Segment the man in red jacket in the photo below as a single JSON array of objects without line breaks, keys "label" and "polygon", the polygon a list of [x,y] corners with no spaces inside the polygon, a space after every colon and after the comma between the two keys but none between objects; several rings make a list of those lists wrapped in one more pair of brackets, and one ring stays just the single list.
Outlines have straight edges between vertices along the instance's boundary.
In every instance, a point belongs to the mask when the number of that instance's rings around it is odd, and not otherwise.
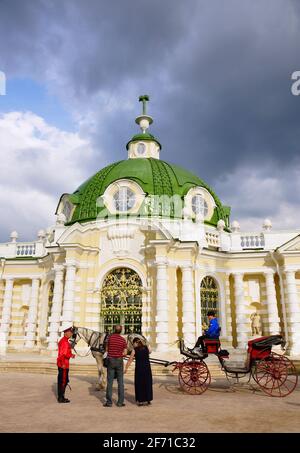
[{"label": "man in red jacket", "polygon": [[58,373],[58,403],[69,403],[70,401],[69,399],[65,398],[64,393],[65,395],[65,389],[69,381],[69,358],[75,358],[75,355],[72,353],[70,344],[68,340],[72,337],[73,332],[72,325],[68,325],[63,331],[64,335],[60,340],[58,344],[58,355],[57,359]]}]

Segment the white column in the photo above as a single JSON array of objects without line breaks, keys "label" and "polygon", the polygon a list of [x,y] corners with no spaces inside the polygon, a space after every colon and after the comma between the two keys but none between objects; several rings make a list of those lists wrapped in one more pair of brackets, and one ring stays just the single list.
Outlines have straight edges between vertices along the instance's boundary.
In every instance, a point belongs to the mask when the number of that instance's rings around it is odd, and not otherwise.
[{"label": "white column", "polygon": [[76,266],[74,261],[67,261],[66,264],[66,270],[65,287],[63,304],[62,327],[66,327],[69,323],[73,323],[74,315],[74,304],[75,286]]},{"label": "white column", "polygon": [[7,347],[8,343],[9,329],[11,321],[11,310],[12,306],[13,286],[14,282],[13,278],[7,277],[6,282],[2,312],[2,316],[0,328],[0,352],[5,354]]},{"label": "white column", "polygon": [[[225,294],[225,303],[226,321],[226,325],[227,329],[226,334],[226,339],[232,344],[233,339],[232,334],[232,311],[231,307],[230,288],[230,274],[226,273]],[[223,336],[223,332],[221,332],[221,336]]]},{"label": "white column", "polygon": [[246,310],[244,296],[244,290],[243,273],[237,272],[233,273],[234,277],[234,285],[236,316],[237,348],[245,349],[250,333],[249,321],[246,315]]},{"label": "white column", "polygon": [[264,272],[265,276],[266,286],[267,306],[268,312],[268,331],[270,335],[275,335],[280,333],[280,320],[278,314],[278,309],[277,305],[276,292],[274,278],[274,271],[270,270]]},{"label": "white column", "polygon": [[35,344],[36,336],[37,321],[38,307],[38,302],[39,288],[40,278],[33,278],[32,281],[31,295],[29,307],[27,323],[25,341],[25,348],[33,348]]},{"label": "white column", "polygon": [[59,336],[59,331],[61,315],[62,308],[63,290],[63,280],[64,270],[63,266],[58,265],[54,267],[55,273],[53,300],[52,308],[51,312],[51,316],[49,320],[50,324],[49,329],[48,345],[48,349],[53,350],[57,350],[57,344]]},{"label": "white column", "polygon": [[157,271],[156,294],[157,305],[156,318],[156,351],[167,351],[169,339],[168,334],[168,322],[169,318],[168,313],[168,283],[167,266],[167,262],[163,260],[157,262]]},{"label": "white column", "polygon": [[192,265],[186,265],[181,267],[182,271],[182,296],[183,328],[183,334],[185,342],[187,346],[193,346],[195,343],[195,325],[196,327],[195,318],[195,306],[194,295],[193,274]]},{"label": "white column", "polygon": [[298,299],[297,289],[295,275],[295,271],[289,270],[285,270],[286,284],[286,306],[288,327],[289,339],[289,350],[291,355],[300,355],[300,303]]}]

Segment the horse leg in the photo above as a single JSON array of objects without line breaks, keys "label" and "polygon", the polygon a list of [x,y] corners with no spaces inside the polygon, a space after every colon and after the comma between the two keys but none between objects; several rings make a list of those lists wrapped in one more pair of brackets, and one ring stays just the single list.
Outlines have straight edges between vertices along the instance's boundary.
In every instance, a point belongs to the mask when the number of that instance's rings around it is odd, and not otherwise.
[{"label": "horse leg", "polygon": [[99,353],[93,353],[94,358],[96,359],[98,371],[98,377],[99,379],[98,384],[96,388],[98,391],[102,390],[106,388],[106,383],[105,370],[103,366],[103,354]]}]

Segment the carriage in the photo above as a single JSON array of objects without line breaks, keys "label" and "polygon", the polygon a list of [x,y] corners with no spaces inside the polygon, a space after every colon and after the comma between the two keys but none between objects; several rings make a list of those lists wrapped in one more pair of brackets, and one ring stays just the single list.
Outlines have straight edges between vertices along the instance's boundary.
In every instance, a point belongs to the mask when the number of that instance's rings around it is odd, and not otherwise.
[{"label": "carriage", "polygon": [[[178,370],[178,377],[180,386],[186,393],[194,395],[204,393],[208,388],[211,382],[211,375],[205,360],[209,355],[215,355],[218,359],[220,365],[230,383],[233,377],[237,383],[241,377],[248,376],[248,384],[252,378],[263,392],[273,397],[284,397],[290,394],[296,388],[298,380],[296,369],[292,361],[284,355],[272,351],[272,346],[281,346],[282,350],[286,343],[281,335],[271,335],[249,340],[246,360],[243,366],[234,366],[230,364],[228,351],[221,349],[220,339],[204,339],[206,353],[195,353],[190,349],[186,347],[183,340],[179,340],[180,353],[186,358],[182,361],[168,361],[154,358],[150,359],[151,363],[166,366],[173,366],[173,371]],[[80,327],[74,327],[72,345],[74,349],[80,338],[86,341],[92,354],[97,362],[99,374],[99,387],[103,389],[103,354],[105,350],[104,345],[106,334]],[[140,334],[132,333],[127,336],[127,343],[132,349],[134,337],[138,337],[147,344],[146,338]]]},{"label": "carriage", "polygon": [[244,366],[232,366],[228,363],[229,355],[228,351],[221,349],[221,345],[219,339],[204,339],[206,352],[197,354],[185,347],[183,340],[179,340],[180,350],[181,354],[185,356],[184,360],[180,362],[165,362],[165,366],[173,365],[173,371],[178,370],[178,376],[180,387],[186,392],[193,395],[205,393],[211,382],[211,375],[205,360],[210,354],[216,355],[223,370],[228,380],[233,377],[237,383],[240,378],[248,375],[248,383],[252,377],[261,390],[268,395],[274,397],[284,397],[290,394],[296,387],[298,380],[297,372],[292,361],[282,354],[279,354],[272,351],[272,346],[279,346],[284,347],[285,341],[281,335],[273,335],[258,338],[248,341],[247,357]]}]

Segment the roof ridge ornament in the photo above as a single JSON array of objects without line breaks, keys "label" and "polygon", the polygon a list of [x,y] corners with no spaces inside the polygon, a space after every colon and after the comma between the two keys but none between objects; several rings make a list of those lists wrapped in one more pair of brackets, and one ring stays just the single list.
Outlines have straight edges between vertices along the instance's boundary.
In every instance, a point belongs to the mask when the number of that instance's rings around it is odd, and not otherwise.
[{"label": "roof ridge ornament", "polygon": [[147,115],[146,110],[147,104],[146,104],[150,99],[149,95],[144,94],[146,95],[143,95],[139,96],[139,102],[143,102],[142,111],[142,115],[138,116],[135,121],[140,127],[142,129],[142,133],[145,135],[146,131],[153,122],[153,120],[151,116]]}]

